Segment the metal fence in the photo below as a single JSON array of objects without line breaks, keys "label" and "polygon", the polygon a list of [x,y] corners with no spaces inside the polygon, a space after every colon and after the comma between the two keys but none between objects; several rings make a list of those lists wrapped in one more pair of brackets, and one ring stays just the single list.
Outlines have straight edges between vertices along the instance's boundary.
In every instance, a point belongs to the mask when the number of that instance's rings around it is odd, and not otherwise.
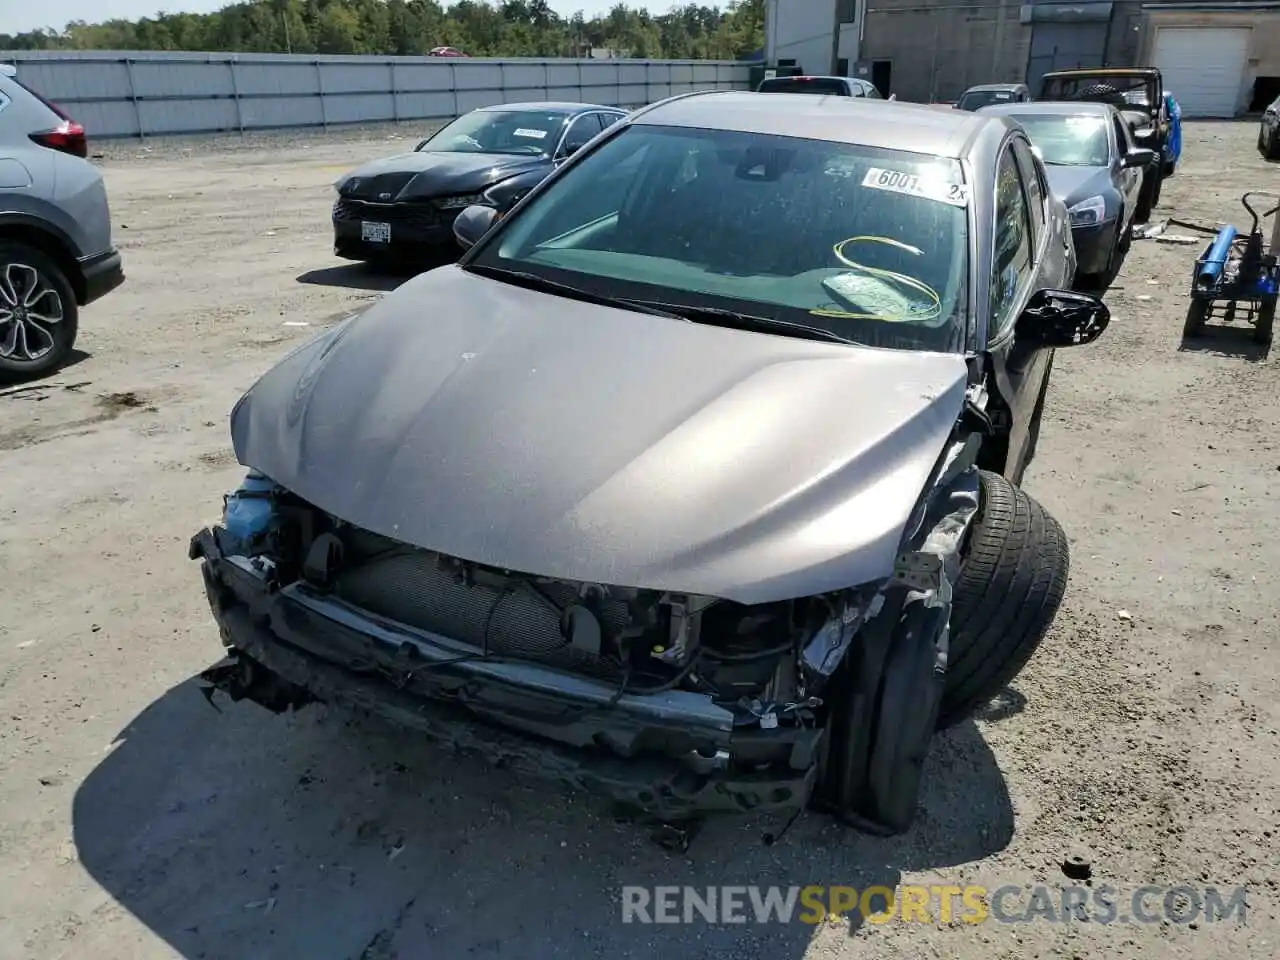
[{"label": "metal fence", "polygon": [[16,64],[18,79],[73,114],[95,137],[136,137],[314,127],[356,123],[448,118],[485,105],[526,100],[570,100],[631,107],[697,89],[747,88],[750,62],[673,60],[520,59],[212,54],[161,52],[0,52],[0,61]]}]

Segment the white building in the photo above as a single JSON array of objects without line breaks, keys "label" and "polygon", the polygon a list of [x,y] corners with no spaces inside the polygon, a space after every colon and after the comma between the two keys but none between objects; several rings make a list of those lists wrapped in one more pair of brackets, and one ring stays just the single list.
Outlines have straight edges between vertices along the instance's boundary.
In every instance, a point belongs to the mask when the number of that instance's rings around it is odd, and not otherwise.
[{"label": "white building", "polygon": [[[817,75],[853,75],[859,47],[859,19],[864,0],[766,0],[765,28],[766,32],[765,59],[770,67],[792,59],[805,73]],[[838,44],[836,39],[837,25],[839,34]]]}]

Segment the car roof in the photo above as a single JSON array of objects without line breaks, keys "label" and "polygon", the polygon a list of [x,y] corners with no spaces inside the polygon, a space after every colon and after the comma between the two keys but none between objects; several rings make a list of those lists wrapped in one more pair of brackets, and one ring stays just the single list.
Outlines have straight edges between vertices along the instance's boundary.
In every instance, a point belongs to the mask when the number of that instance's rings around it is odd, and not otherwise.
[{"label": "car roof", "polygon": [[915,152],[950,158],[966,157],[971,146],[984,130],[1007,123],[999,118],[963,111],[942,111],[928,105],[886,100],[780,93],[765,95],[746,91],[704,91],[659,102],[632,115],[631,123],[645,125],[707,128],[755,134],[771,134]]},{"label": "car roof", "polygon": [[838,76],[802,74],[798,75],[780,76],[768,78],[761,82],[796,80],[828,80],[847,81],[853,78]]},{"label": "car roof", "polygon": [[572,114],[593,111],[606,111],[622,113],[627,113],[624,109],[618,107],[588,103],[560,101],[533,101],[496,104],[478,108],[476,112],[528,111],[535,112]]},{"label": "car roof", "polygon": [[1153,68],[1117,68],[1082,68],[1048,72],[1043,75],[1042,79],[1054,79],[1063,77],[1116,76],[1154,76],[1161,72]]},{"label": "car roof", "polygon": [[1014,90],[1024,88],[1026,84],[1011,82],[1009,83],[994,83],[980,84],[969,87],[963,92],[976,92]]},{"label": "car roof", "polygon": [[994,116],[1023,115],[1037,114],[1042,115],[1080,116],[1085,115],[1109,116],[1115,108],[1108,104],[1088,101],[1032,101],[1024,103],[995,104],[982,107],[978,112]]}]

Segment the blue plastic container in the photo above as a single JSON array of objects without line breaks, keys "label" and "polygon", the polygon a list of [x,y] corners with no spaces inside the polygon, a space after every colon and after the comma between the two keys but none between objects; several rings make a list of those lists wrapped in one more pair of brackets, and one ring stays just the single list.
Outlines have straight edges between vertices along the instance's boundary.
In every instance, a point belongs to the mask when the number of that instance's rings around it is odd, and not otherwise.
[{"label": "blue plastic container", "polygon": [[272,528],[276,518],[274,496],[276,485],[272,480],[256,472],[250,472],[238,489],[227,498],[224,514],[223,523],[226,533],[227,546],[244,553],[253,549]]}]

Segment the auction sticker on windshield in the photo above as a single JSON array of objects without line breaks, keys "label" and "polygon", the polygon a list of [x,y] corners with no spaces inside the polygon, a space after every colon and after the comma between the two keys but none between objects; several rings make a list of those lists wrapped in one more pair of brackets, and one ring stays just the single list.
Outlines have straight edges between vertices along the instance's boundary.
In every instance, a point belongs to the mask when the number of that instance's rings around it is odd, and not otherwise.
[{"label": "auction sticker on windshield", "polygon": [[519,128],[514,131],[515,136],[537,139],[543,139],[547,135],[546,131],[528,128]]},{"label": "auction sticker on windshield", "polygon": [[872,167],[868,169],[862,181],[863,187],[910,195],[938,201],[961,207],[967,206],[969,199],[968,185],[956,183],[949,183],[943,180],[904,171]]}]

